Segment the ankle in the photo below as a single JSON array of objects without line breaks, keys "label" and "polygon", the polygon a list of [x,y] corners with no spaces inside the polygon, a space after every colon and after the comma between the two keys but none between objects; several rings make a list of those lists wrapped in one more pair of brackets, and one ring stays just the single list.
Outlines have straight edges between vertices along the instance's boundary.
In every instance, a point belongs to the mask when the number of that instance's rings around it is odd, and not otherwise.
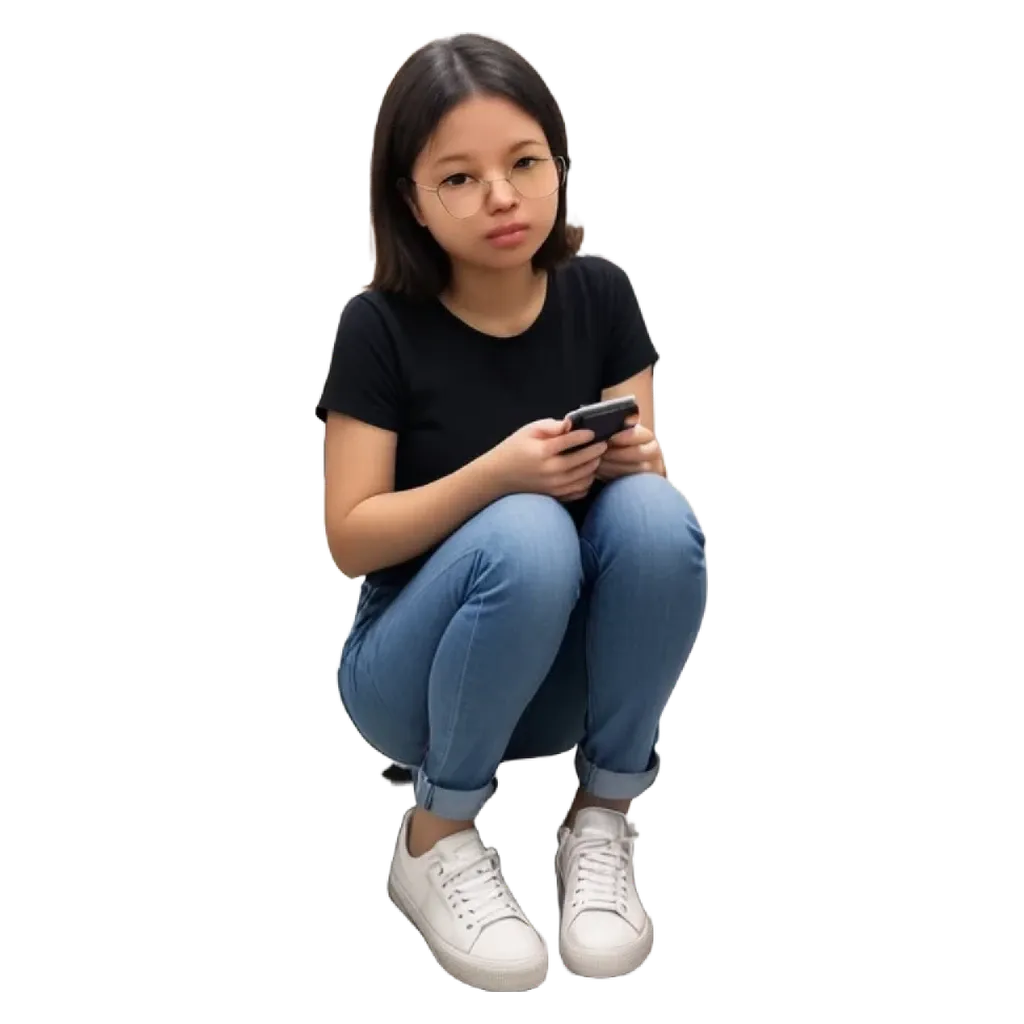
[{"label": "ankle", "polygon": [[579,811],[589,807],[596,807],[615,811],[623,814],[627,813],[631,804],[631,800],[616,800],[600,798],[579,789],[563,823],[563,827],[572,830],[575,824],[576,816]]},{"label": "ankle", "polygon": [[430,851],[440,840],[473,827],[473,821],[463,821],[441,818],[422,808],[416,808],[410,822],[407,838],[407,851],[411,857],[418,858]]}]

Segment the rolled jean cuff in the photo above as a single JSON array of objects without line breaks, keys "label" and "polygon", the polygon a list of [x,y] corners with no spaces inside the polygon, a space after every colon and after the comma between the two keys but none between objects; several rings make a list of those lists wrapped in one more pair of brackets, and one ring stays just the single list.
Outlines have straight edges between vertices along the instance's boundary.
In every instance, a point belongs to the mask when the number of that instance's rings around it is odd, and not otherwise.
[{"label": "rolled jean cuff", "polygon": [[416,772],[414,789],[417,806],[445,819],[460,821],[469,821],[475,818],[496,788],[496,782],[492,779],[490,783],[479,789],[468,791],[450,789],[438,786],[429,781],[421,765]]},{"label": "rolled jean cuff", "polygon": [[651,753],[651,768],[641,773],[620,773],[597,767],[590,762],[580,746],[576,751],[575,765],[581,788],[590,795],[603,799],[620,800],[632,800],[644,792],[654,783],[660,768],[660,760],[656,752]]}]

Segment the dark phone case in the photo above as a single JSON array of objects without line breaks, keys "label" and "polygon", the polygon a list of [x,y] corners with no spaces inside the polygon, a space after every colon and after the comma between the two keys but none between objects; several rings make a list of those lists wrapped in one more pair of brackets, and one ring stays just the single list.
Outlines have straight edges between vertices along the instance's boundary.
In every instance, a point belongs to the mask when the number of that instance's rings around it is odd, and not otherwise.
[{"label": "dark phone case", "polygon": [[605,440],[624,429],[625,419],[640,412],[635,402],[617,410],[611,410],[593,415],[584,415],[570,414],[574,430],[579,429],[589,429],[594,431],[595,436],[592,442],[565,450],[562,454],[568,454]]}]

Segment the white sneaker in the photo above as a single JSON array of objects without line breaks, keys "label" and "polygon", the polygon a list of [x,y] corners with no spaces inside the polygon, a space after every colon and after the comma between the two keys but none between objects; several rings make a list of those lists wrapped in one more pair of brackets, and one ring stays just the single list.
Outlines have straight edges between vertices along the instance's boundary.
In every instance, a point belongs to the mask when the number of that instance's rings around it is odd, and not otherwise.
[{"label": "white sneaker", "polygon": [[559,846],[555,861],[561,917],[559,951],[567,968],[578,975],[605,978],[627,974],[640,966],[650,953],[653,942],[653,925],[639,899],[633,875],[633,841],[638,834],[621,813],[600,808],[584,808],[577,813],[573,831],[563,827],[558,832]]},{"label": "white sneaker", "polygon": [[404,816],[395,849],[387,890],[392,900],[420,932],[436,959],[447,972],[470,986],[492,991],[521,991],[538,987],[547,975],[548,958],[546,944],[528,920],[504,882],[496,850],[484,847],[475,827],[443,839],[421,857],[415,858],[409,854],[407,840],[413,808]]}]

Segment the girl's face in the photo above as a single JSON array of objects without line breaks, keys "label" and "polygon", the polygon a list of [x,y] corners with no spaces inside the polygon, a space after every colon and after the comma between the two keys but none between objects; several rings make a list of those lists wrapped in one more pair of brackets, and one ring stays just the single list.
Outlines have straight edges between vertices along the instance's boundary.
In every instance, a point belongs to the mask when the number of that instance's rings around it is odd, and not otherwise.
[{"label": "girl's face", "polygon": [[451,110],[442,120],[412,167],[413,186],[410,205],[417,220],[455,261],[499,270],[513,268],[529,262],[551,232],[557,213],[559,197],[559,170],[540,124],[508,100],[491,96],[473,96]]}]

